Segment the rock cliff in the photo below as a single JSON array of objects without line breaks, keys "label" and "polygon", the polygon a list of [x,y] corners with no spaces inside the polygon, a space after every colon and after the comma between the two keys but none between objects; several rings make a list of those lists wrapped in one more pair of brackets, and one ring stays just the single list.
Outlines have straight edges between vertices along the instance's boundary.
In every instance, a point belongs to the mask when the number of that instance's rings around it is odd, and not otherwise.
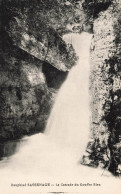
[{"label": "rock cliff", "polygon": [[[24,1],[17,1],[12,0],[8,1],[0,1],[1,10],[0,31],[2,38],[0,44],[0,58],[1,62],[0,67],[1,80],[0,87],[0,124],[1,128],[0,133],[0,140],[3,141],[10,139],[18,138],[26,134],[30,134],[43,131],[51,108],[56,91],[60,86],[66,77],[69,70],[76,62],[77,58],[71,45],[67,45],[63,40],[61,36],[66,31],[67,20],[70,16],[64,16],[65,12],[62,9],[64,5],[60,3],[51,1],[44,1],[35,2],[26,0]],[[62,16],[58,18],[58,13],[59,7],[56,5],[60,5],[60,12],[62,12]],[[69,5],[71,11],[72,9],[74,15],[74,9],[72,5]],[[62,26],[60,21],[62,17],[64,20]],[[57,32],[59,27],[61,33]],[[66,23],[62,30],[61,27],[64,26],[64,22]]]},{"label": "rock cliff", "polygon": [[120,158],[121,123],[121,104],[120,100],[121,96],[121,70],[120,66],[121,62],[120,45],[121,47],[120,26],[121,18],[120,13],[121,9],[121,5],[120,1],[112,1],[110,5],[107,9],[102,11],[97,14],[93,15],[94,17],[93,30],[94,33],[91,48],[91,62],[90,85],[90,89],[91,103],[90,103],[92,115],[91,118],[91,139],[87,149],[88,153],[89,160],[86,158],[88,164],[102,167],[107,168],[116,175],[118,175],[121,173],[120,164],[121,163]]}]

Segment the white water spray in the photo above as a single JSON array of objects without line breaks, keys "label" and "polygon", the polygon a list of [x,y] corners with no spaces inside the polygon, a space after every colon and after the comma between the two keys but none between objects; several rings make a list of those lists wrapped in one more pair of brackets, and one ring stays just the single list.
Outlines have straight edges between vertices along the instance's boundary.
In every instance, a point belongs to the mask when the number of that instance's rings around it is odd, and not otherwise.
[{"label": "white water spray", "polygon": [[65,41],[72,44],[79,58],[77,65],[72,68],[67,78],[67,79],[61,87],[56,99],[55,104],[49,118],[47,126],[45,131],[49,138],[54,142],[56,142],[56,145],[61,147],[64,149],[68,148],[67,149],[71,151],[71,153],[77,157],[76,160],[81,158],[80,157],[84,151],[88,141],[89,129],[89,68],[90,64],[89,63],[89,55],[91,39],[92,35],[85,32],[81,33],[83,34],[73,34],[73,33],[65,35],[64,38]]},{"label": "white water spray", "polygon": [[[63,36],[66,42],[72,43],[74,47],[79,58],[77,65],[72,68],[66,80],[60,89],[54,106],[49,118],[45,134],[37,134],[30,137],[24,137],[25,142],[14,156],[12,156],[9,160],[5,160],[0,163],[0,180],[4,188],[6,188],[6,185],[10,185],[10,177],[14,178],[14,182],[18,181],[19,182],[28,182],[28,178],[34,182],[36,180],[42,181],[53,180],[59,182],[60,180],[63,182],[67,180],[73,182],[77,182],[83,178],[83,181],[95,182],[97,176],[99,181],[100,176],[100,181],[104,182],[107,178],[103,176],[101,180],[101,175],[103,171],[99,169],[95,169],[84,166],[77,163],[85,150],[88,141],[89,129],[89,118],[90,114],[89,107],[89,68],[89,51],[91,39],[91,35],[87,33],[79,34],[71,34]],[[110,186],[112,180],[114,186],[114,179],[111,174],[105,171],[104,176],[106,173],[109,179],[110,176],[109,182]],[[116,180],[115,185],[120,184]],[[97,194],[97,190],[92,192]],[[113,190],[111,194],[114,194]],[[20,193],[20,190],[17,192]],[[57,190],[57,186],[55,189]]]}]

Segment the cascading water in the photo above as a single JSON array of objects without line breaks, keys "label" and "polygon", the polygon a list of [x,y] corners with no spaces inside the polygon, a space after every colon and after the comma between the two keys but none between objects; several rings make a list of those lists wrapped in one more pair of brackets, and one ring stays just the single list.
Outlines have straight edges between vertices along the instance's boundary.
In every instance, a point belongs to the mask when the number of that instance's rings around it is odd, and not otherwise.
[{"label": "cascading water", "polygon": [[89,55],[91,39],[92,35],[88,33],[84,32],[80,34],[76,34],[72,33],[68,34],[63,37],[66,42],[72,44],[79,58],[77,64],[71,70],[67,78],[67,79],[61,87],[56,99],[55,104],[49,118],[45,132],[48,136],[53,142],[56,142],[56,145],[72,151],[74,157],[75,154],[79,160],[80,157],[84,152],[87,142],[88,142],[89,128],[89,72],[89,65],[90,67],[89,60]]},{"label": "cascading water", "polygon": [[[28,138],[28,143],[18,153],[13,156],[9,162],[10,168],[17,169],[19,165],[19,169],[29,172],[30,168],[35,172],[37,171],[42,173],[45,168],[44,174],[52,172],[60,174],[60,170],[61,171],[66,169],[67,174],[76,166],[86,147],[88,141],[89,129],[89,68],[89,59],[90,47],[91,39],[92,35],[88,33],[84,32],[80,34],[75,34],[71,33],[66,35],[62,38],[68,43],[72,44],[79,58],[77,63],[71,70],[66,80],[62,86],[59,91],[53,108],[51,113],[46,127],[45,134],[39,134],[32,136]],[[33,167],[33,163],[36,163],[35,167]]]},{"label": "cascading water", "polygon": [[[82,177],[87,183],[87,177],[89,177],[88,181],[95,182],[95,177],[95,176],[100,177],[103,171],[99,169],[94,169],[78,164],[78,161],[83,154],[85,148],[88,141],[89,129],[89,119],[90,115],[89,106],[89,88],[88,90],[89,82],[89,55],[89,51],[91,39],[91,35],[85,32],[81,34],[68,34],[63,37],[67,43],[72,43],[79,58],[77,65],[72,68],[66,80],[62,86],[57,96],[55,104],[49,118],[46,128],[45,134],[38,134],[28,137],[23,138],[24,142],[21,146],[17,153],[8,160],[6,159],[0,163],[0,181],[4,189],[6,189],[6,185],[10,185],[10,181],[9,177],[13,177],[14,182],[24,180],[28,182],[28,178],[32,178],[32,182],[37,176],[39,181],[48,180],[48,178],[52,180],[54,176],[57,178],[53,180],[60,181],[66,182],[66,178],[72,182],[79,181]],[[109,174],[105,172],[109,179],[109,186],[112,180],[114,186],[114,181],[113,177]],[[107,181],[106,177],[102,177],[102,181],[106,180]],[[97,194],[97,189],[96,192],[92,192]],[[120,184],[116,182],[115,184]],[[94,180],[92,181],[93,176]],[[57,190],[57,186],[55,189]]]}]

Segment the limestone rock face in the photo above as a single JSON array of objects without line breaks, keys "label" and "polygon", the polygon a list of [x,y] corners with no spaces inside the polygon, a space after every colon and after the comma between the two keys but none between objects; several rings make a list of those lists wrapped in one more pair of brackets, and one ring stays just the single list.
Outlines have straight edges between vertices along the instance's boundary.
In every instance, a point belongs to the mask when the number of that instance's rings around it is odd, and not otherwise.
[{"label": "limestone rock face", "polygon": [[7,30],[6,30],[14,45],[25,51],[31,55],[37,58],[42,61],[45,61],[49,63],[58,69],[62,71],[68,71],[71,66],[74,65],[76,58],[73,48],[66,45],[62,38],[52,27],[48,27],[46,24],[44,27],[42,23],[41,26],[41,30],[40,28],[37,32],[38,28],[36,25],[36,29],[35,29],[30,32],[30,29],[26,26],[30,26],[31,20],[27,18],[21,18],[15,17],[9,22],[9,26]]},{"label": "limestone rock face", "polygon": [[120,161],[119,156],[120,158],[119,150],[117,151],[115,147],[120,141],[121,133],[121,100],[120,102],[121,94],[121,56],[120,52],[121,52],[120,46],[121,46],[120,26],[121,18],[120,14],[121,8],[121,3],[118,1],[114,1],[111,5],[106,11],[100,12],[99,16],[94,22],[94,34],[91,47],[91,67],[90,84],[91,106],[91,110],[92,114],[91,123],[92,137],[95,138],[95,145],[93,144],[94,148],[93,153],[95,156],[98,155],[98,159],[92,156],[93,160],[97,160],[94,164],[106,167],[106,166],[115,174],[119,173],[119,165]]},{"label": "limestone rock face", "polygon": [[[28,134],[43,130],[44,126],[45,126],[45,122],[49,113],[51,102],[54,94],[49,90],[47,86],[45,77],[42,71],[42,62],[34,58],[26,53],[22,52],[19,50],[15,50],[15,52],[13,55],[13,48],[12,52],[10,52],[1,56],[2,61],[0,71],[1,75],[0,100],[0,125],[1,123],[0,141],[8,139],[17,138],[24,134]],[[45,105],[43,111],[43,105]]]},{"label": "limestone rock face", "polygon": [[0,1],[1,10],[0,31],[2,38],[0,41],[0,112],[0,141],[4,141],[10,139],[18,138],[24,135],[39,132],[44,130],[56,93],[56,91],[60,86],[66,77],[69,70],[76,62],[77,58],[71,45],[66,44],[57,30],[57,28],[63,26],[59,22],[59,18],[54,16],[55,12],[54,11],[60,7],[55,6],[57,2],[48,4],[48,1],[41,1],[36,3],[30,2],[27,0],[18,2],[13,0],[8,1]]}]

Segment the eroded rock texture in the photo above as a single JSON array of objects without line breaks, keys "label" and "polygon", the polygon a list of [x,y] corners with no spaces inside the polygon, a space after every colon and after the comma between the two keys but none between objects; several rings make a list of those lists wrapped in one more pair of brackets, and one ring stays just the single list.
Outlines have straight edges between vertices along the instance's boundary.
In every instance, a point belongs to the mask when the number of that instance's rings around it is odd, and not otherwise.
[{"label": "eroded rock texture", "polygon": [[93,165],[97,166],[106,167],[112,172],[117,175],[121,173],[120,165],[121,161],[120,160],[120,155],[121,147],[120,149],[121,126],[121,31],[121,18],[120,14],[121,10],[121,1],[113,1],[107,10],[100,12],[97,17],[94,21],[94,27],[93,25],[94,34],[91,47],[91,67],[90,84],[91,106],[92,117],[91,120],[91,128],[92,132],[91,135],[92,139],[89,144],[87,150],[89,153],[89,157],[91,161],[86,158],[89,165]]},{"label": "eroded rock texture", "polygon": [[34,133],[39,131],[43,131],[57,90],[65,79],[69,70],[75,63],[77,59],[73,49],[71,45],[67,45],[62,39],[62,35],[67,32],[78,32],[85,29],[89,32],[88,24],[92,25],[94,33],[91,48],[91,62],[90,85],[90,91],[91,101],[90,103],[92,115],[91,120],[91,137],[83,163],[94,166],[100,166],[108,169],[115,174],[120,174],[120,152],[121,148],[120,144],[121,136],[121,54],[121,4],[120,0],[85,0],[81,1],[73,0],[32,0],[0,0],[1,11],[0,32],[2,37],[0,40],[0,95],[0,141],[16,138],[26,134]]},{"label": "eroded rock texture", "polygon": [[[0,140],[2,141],[10,139],[18,138],[26,134],[31,134],[37,132],[43,131],[52,106],[54,97],[56,93],[56,89],[58,89],[66,77],[69,70],[75,63],[77,59],[74,50],[71,45],[66,45],[61,36],[64,30],[66,31],[67,20],[68,16],[64,16],[65,12],[61,7],[61,3],[50,1],[31,1],[27,0],[23,1],[9,0],[4,1],[0,1],[1,9],[0,32],[2,38],[0,44],[0,85]],[[66,21],[65,27],[62,30],[61,18],[66,19],[62,22]],[[56,5],[59,5],[63,16],[58,16],[59,7]],[[76,12],[71,4],[70,10],[73,10],[73,14]],[[60,29],[61,33],[58,33],[58,28]]]}]

